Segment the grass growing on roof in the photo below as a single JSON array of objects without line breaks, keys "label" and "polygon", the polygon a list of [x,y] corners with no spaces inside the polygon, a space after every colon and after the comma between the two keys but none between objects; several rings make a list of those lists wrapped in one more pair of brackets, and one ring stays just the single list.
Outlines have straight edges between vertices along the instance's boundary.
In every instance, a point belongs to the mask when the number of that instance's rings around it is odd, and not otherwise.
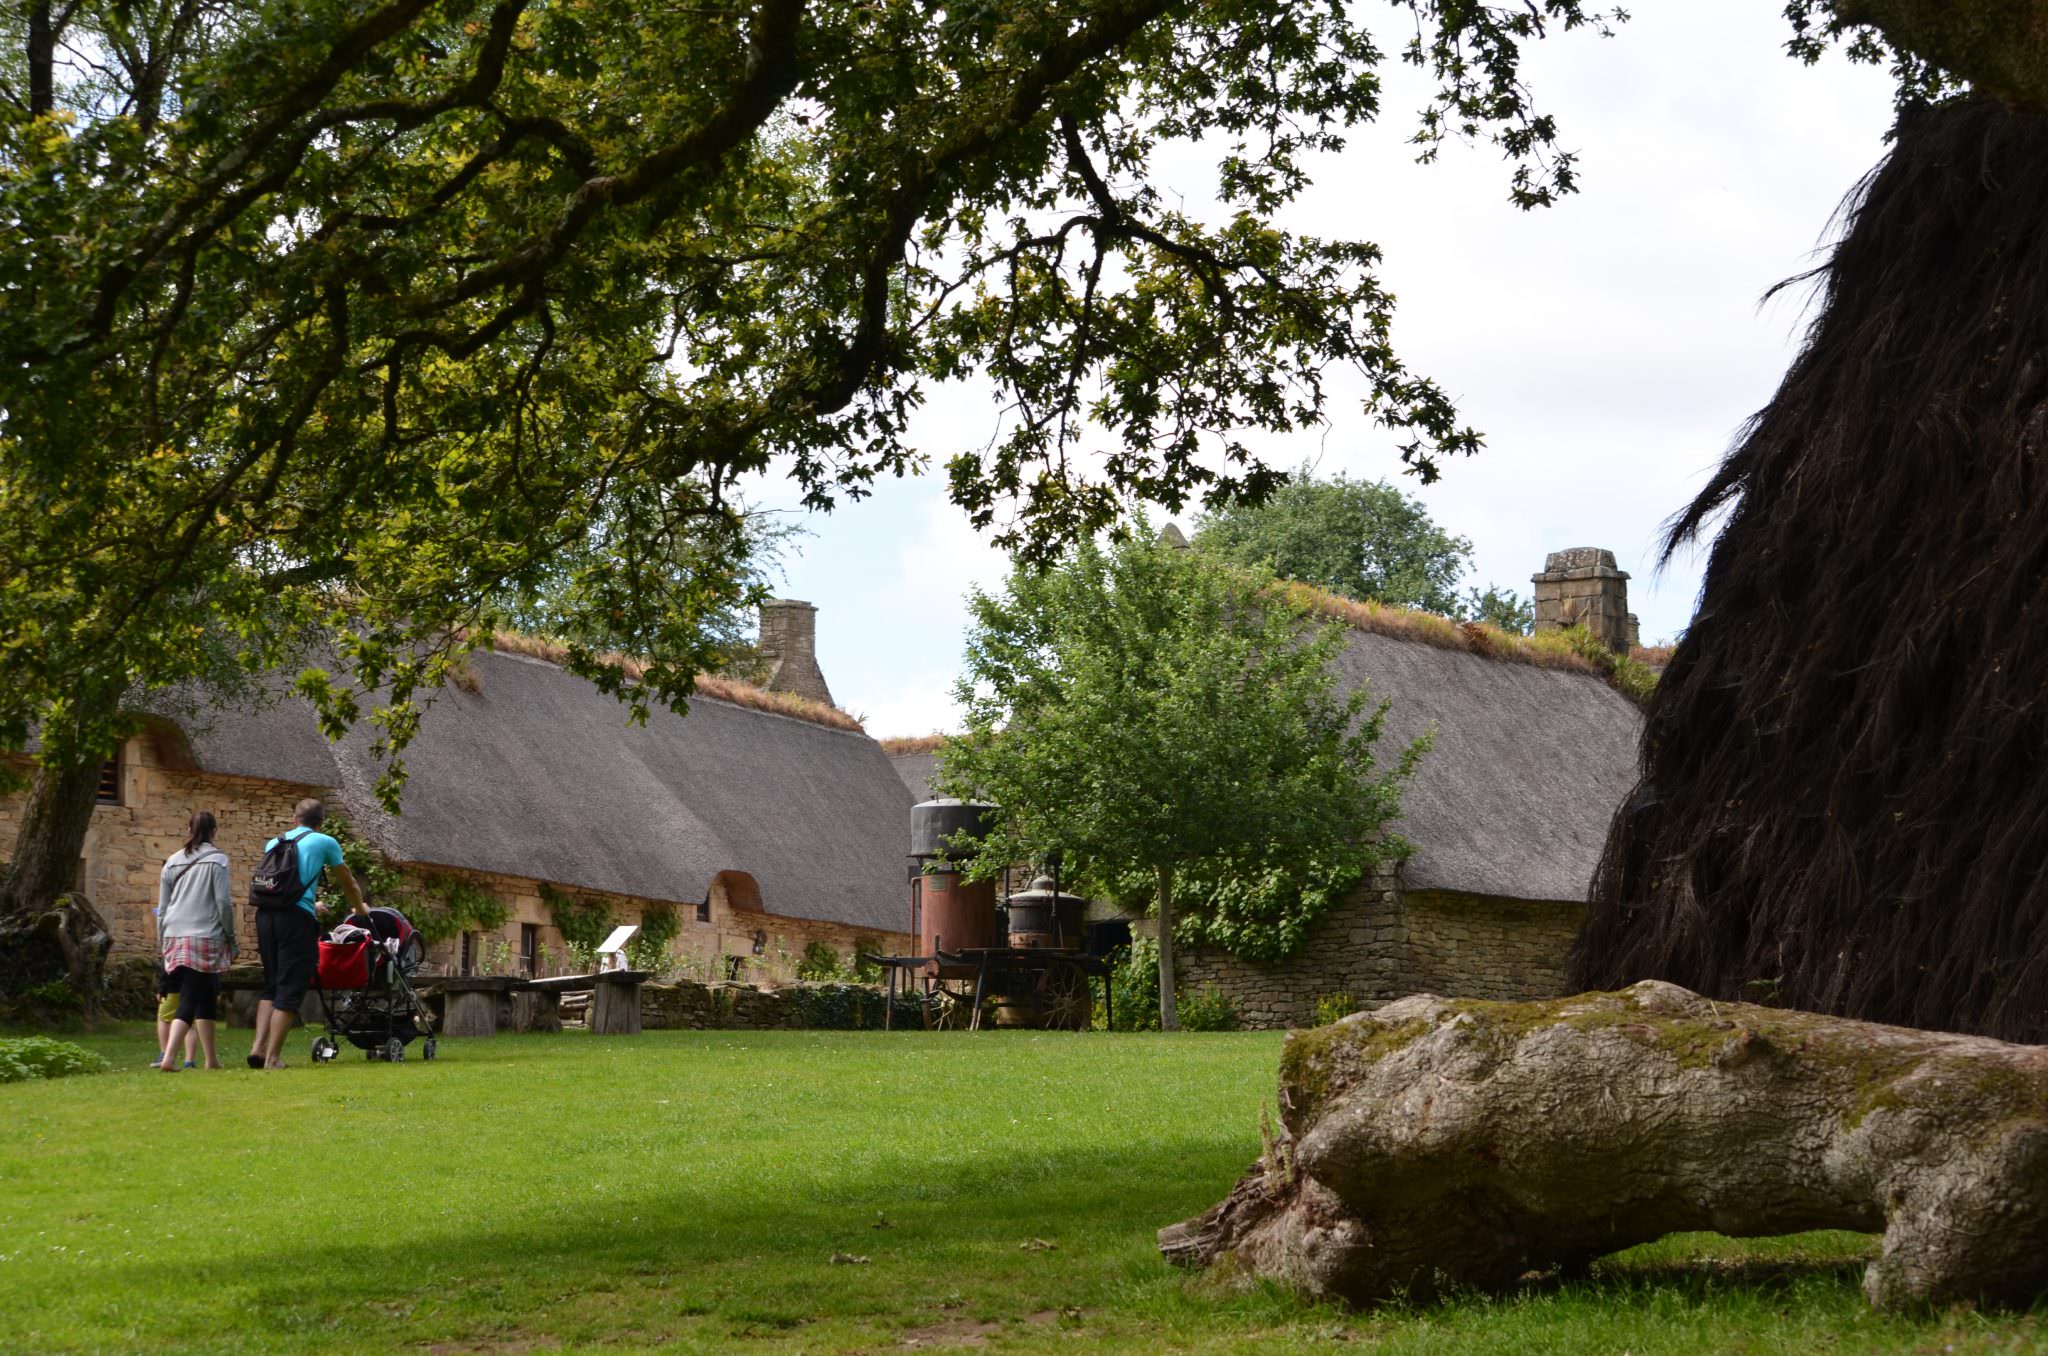
[{"label": "grass growing on roof", "polygon": [[1231,1294],[1167,1268],[1154,1253],[1153,1230],[1216,1202],[1258,1150],[1258,1108],[1272,1097],[1279,1036],[665,1032],[611,1040],[576,1034],[444,1042],[435,1064],[370,1065],[352,1055],[330,1068],[165,1076],[144,1071],[150,1027],[82,1038],[127,1073],[0,1089],[0,1351],[344,1352],[592,1349],[765,1353],[974,1348],[997,1352],[1734,1352],[2039,1350],[2048,1322],[2025,1315],[1872,1315],[1857,1290],[1864,1237],[1815,1235],[1747,1244],[1690,1234],[1607,1260],[1589,1281],[1535,1284],[1516,1296],[1350,1315],[1265,1290]]}]

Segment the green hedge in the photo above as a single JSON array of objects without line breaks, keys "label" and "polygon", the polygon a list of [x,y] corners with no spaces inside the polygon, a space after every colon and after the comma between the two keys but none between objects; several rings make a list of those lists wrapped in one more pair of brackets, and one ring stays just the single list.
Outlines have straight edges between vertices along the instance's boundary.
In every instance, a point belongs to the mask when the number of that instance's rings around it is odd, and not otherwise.
[{"label": "green hedge", "polygon": [[[859,1030],[883,1028],[888,1001],[885,992],[864,985],[836,983],[797,986],[786,991],[802,1026],[807,1029]],[[922,1004],[918,996],[898,996],[895,1006],[894,1025],[901,1026],[907,1024],[914,1028],[922,1024]]]}]

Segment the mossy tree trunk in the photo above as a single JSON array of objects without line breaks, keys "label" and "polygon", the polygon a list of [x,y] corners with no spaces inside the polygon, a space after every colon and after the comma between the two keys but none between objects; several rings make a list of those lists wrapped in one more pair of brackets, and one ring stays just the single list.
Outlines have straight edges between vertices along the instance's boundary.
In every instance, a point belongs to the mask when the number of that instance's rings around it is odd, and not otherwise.
[{"label": "mossy tree trunk", "polygon": [[97,795],[102,759],[76,766],[43,766],[35,774],[26,801],[14,853],[0,888],[0,914],[21,914],[42,912],[76,887],[77,868]]},{"label": "mossy tree trunk", "polygon": [[1202,1217],[1160,1231],[1162,1252],[1189,1265],[1230,1260],[1239,1272],[1350,1302],[1429,1297],[1450,1286],[1506,1289],[1529,1270],[1579,1265],[1606,1253],[1688,1229],[1754,1237],[1823,1228],[1884,1232],[1881,1252],[1866,1271],[1865,1290],[1876,1306],[1985,1299],[2025,1302],[2048,1289],[2048,1049],[1709,1000],[1654,980],[1624,991],[1520,1005],[1414,997],[1288,1038],[1279,1091],[1283,1128],[1228,1198]]},{"label": "mossy tree trunk", "polygon": [[77,868],[97,796],[101,759],[78,766],[47,765],[38,770],[28,794],[12,860],[0,874],[0,952],[8,957],[0,969],[0,986],[13,991],[61,978],[69,980],[91,1016],[97,1008],[111,936],[105,921],[77,889]]}]

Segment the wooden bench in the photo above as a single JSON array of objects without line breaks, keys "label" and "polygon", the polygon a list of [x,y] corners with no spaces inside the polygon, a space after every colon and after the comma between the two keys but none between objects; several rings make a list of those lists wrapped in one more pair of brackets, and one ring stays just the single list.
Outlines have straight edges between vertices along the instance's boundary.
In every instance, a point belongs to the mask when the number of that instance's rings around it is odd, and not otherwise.
[{"label": "wooden bench", "polygon": [[503,998],[527,982],[519,978],[508,976],[415,976],[412,983],[423,996],[436,991],[444,996],[445,1008],[440,1034],[450,1037],[482,1037],[496,1035],[499,1027],[499,1009]]},{"label": "wooden bench", "polygon": [[[640,1002],[641,986],[652,977],[653,971],[622,970],[575,976],[566,976],[524,981],[525,991],[544,996],[552,1011],[563,993],[591,991],[593,995],[588,1020],[590,1032],[601,1035],[638,1035],[642,1030]],[[559,1015],[555,1019],[555,1029],[559,1029]]]}]

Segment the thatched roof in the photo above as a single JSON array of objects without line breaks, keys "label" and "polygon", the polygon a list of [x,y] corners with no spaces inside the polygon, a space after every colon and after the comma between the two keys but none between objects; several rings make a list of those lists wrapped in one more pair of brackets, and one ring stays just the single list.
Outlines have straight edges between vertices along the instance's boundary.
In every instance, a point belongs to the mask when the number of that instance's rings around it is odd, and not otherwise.
[{"label": "thatched roof", "polygon": [[627,724],[626,707],[551,663],[519,655],[478,652],[469,661],[475,691],[452,685],[438,696],[404,758],[409,773],[401,817],[377,811],[371,791],[380,769],[368,751],[374,732],[358,728],[336,746],[320,737],[308,706],[294,698],[241,719],[222,720],[192,742],[205,770],[337,787],[353,821],[395,861],[465,868],[684,904],[699,902],[721,870],[747,871],[759,883],[763,905],[773,914],[899,931],[908,923],[904,875],[911,798],[878,745],[863,734],[698,695],[685,719],[657,709],[643,728]]},{"label": "thatched roof", "polygon": [[[1590,665],[1560,661],[1553,667],[1528,656],[1544,653],[1532,645],[1509,653],[1460,646],[1449,623],[1438,631],[1399,628],[1376,620],[1370,627],[1355,620],[1335,668],[1345,692],[1363,683],[1391,704],[1380,749],[1389,763],[1404,744],[1434,727],[1435,742],[1403,794],[1403,815],[1394,827],[1415,849],[1400,873],[1407,888],[1541,900],[1584,902],[1614,810],[1634,784],[1641,713]],[[898,774],[918,800],[935,793],[936,740],[884,740]],[[1379,609],[1387,617],[1400,620],[1398,609]]]},{"label": "thatched roof", "polygon": [[1634,784],[1641,716],[1637,707],[1597,676],[1567,669],[1537,667],[1354,629],[1334,665],[1346,691],[1368,682],[1372,693],[1391,702],[1380,747],[1387,761],[1408,741],[1434,727],[1434,744],[1403,792],[1398,832],[1415,850],[1400,871],[1405,887],[1537,900],[1584,901],[1615,809]]},{"label": "thatched roof", "polygon": [[890,760],[904,786],[919,802],[940,794],[935,781],[937,769],[937,755],[935,747],[890,754]]}]

